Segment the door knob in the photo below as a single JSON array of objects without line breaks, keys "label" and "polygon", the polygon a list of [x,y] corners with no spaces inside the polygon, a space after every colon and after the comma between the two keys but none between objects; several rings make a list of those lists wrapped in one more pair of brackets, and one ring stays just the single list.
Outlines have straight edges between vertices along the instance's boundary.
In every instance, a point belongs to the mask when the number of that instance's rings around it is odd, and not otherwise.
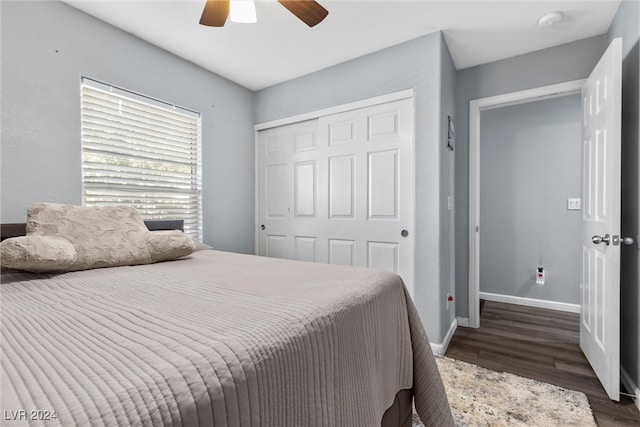
[{"label": "door knob", "polygon": [[401,236],[403,237],[407,237],[409,234],[410,233],[406,230],[402,230],[401,232]]},{"label": "door knob", "polygon": [[592,242],[595,244],[605,243],[608,247],[610,244],[610,235],[608,234],[607,233],[604,237],[596,235],[595,234],[592,238]]},{"label": "door knob", "polygon": [[621,237],[620,239],[622,244],[627,245],[633,245],[635,241],[634,242],[634,238],[630,237]]},{"label": "door knob", "polygon": [[261,230],[265,230],[265,228],[266,228],[264,224],[263,223],[260,227]]}]

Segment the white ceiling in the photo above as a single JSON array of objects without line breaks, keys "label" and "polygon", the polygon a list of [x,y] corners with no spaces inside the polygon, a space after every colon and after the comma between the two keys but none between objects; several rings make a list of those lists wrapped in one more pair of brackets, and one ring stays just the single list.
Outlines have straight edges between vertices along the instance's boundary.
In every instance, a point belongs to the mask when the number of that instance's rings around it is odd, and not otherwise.
[{"label": "white ceiling", "polygon": [[[96,17],[252,90],[257,90],[281,82],[439,30],[443,31],[457,70],[601,34],[606,33],[619,4],[620,0],[580,1],[524,0],[494,1],[478,0],[456,1],[415,0],[411,1],[389,0],[318,0],[329,12],[328,18],[314,28],[309,28],[274,0],[256,0],[258,24],[240,24],[229,22],[222,28],[205,27],[198,24],[206,0],[63,0],[69,4]],[[537,21],[544,13],[560,10],[565,18],[561,24],[548,28],[538,28]]]}]

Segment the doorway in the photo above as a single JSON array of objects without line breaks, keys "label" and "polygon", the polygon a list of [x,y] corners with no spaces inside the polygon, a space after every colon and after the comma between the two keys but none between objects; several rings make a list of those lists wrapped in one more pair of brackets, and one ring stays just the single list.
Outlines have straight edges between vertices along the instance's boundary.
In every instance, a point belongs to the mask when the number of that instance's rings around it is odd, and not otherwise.
[{"label": "doorway", "polygon": [[583,82],[573,82],[473,101],[470,104],[470,261],[469,281],[470,323],[472,327],[479,327],[479,319],[480,183],[480,115],[481,111],[538,98],[543,99],[557,97],[580,90],[581,97],[582,189],[583,199],[581,231],[582,257],[581,263],[580,336],[580,346],[612,401],[619,400],[620,360],[620,209],[621,180],[620,171],[621,155],[622,39],[618,38],[613,40],[587,80]]},{"label": "doorway", "polygon": [[505,107],[579,94],[586,80],[577,80],[569,82],[476,100],[470,102],[470,136],[469,141],[470,165],[469,238],[469,326],[476,328],[480,326],[480,229],[481,221],[480,217],[481,205],[480,169],[481,157],[480,147],[482,134],[481,129],[481,113]]},{"label": "doorway", "polygon": [[581,170],[581,101],[578,93],[485,110],[481,114],[480,226],[480,298],[484,301],[496,301],[578,313],[580,309],[581,237],[581,199],[582,195]]}]

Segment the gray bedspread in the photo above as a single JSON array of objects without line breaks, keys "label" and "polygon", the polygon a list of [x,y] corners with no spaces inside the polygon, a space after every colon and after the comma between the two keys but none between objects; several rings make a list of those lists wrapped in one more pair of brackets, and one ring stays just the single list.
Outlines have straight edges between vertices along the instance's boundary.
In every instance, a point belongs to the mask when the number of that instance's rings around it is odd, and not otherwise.
[{"label": "gray bedspread", "polygon": [[377,426],[399,390],[413,388],[416,408],[426,425],[453,425],[446,395],[421,322],[399,276],[367,269],[298,262],[213,251],[201,251],[186,259],[143,266],[107,268],[56,275],[3,273],[1,293],[2,326],[1,359],[1,425],[24,424],[68,425],[283,426]]}]

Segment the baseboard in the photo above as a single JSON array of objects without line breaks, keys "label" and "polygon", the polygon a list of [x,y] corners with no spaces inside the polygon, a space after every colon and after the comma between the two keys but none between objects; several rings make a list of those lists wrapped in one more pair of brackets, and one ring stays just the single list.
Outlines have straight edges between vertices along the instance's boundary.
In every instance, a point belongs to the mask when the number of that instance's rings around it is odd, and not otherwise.
[{"label": "baseboard", "polygon": [[637,396],[640,396],[640,389],[631,378],[622,365],[620,371],[620,378],[623,385],[628,390],[630,394],[634,394],[636,396],[634,399],[635,404],[640,411],[640,398]]},{"label": "baseboard", "polygon": [[456,317],[457,322],[457,326],[466,327],[470,327],[470,322],[468,317],[466,318],[460,317]]},{"label": "baseboard", "polygon": [[436,343],[430,343],[431,348],[434,355],[438,357],[443,357],[446,353],[449,344],[456,330],[457,326],[457,319],[454,319],[450,326],[450,327],[445,336],[442,343],[438,344]]},{"label": "baseboard", "polygon": [[580,305],[567,303],[544,300],[522,297],[513,296],[490,293],[480,292],[479,297],[484,300],[508,303],[527,306],[562,311],[576,313],[580,313]]}]

